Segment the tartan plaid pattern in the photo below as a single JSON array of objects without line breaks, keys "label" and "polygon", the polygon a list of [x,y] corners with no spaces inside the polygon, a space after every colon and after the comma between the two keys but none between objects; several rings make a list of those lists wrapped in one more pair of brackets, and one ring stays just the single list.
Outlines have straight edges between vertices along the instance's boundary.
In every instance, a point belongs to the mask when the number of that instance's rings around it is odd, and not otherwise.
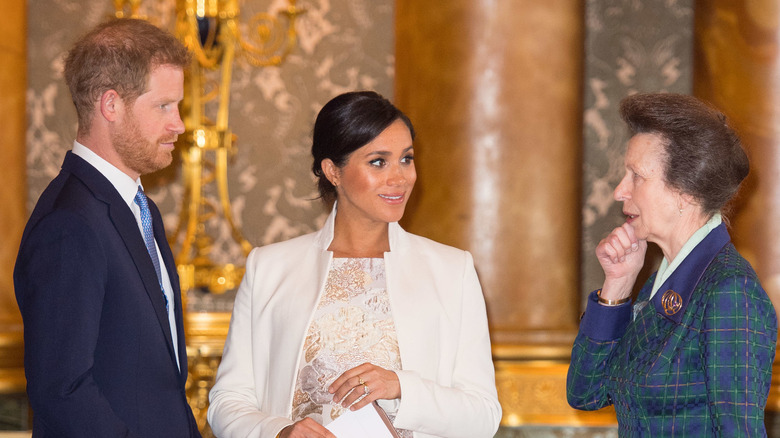
[{"label": "tartan plaid pattern", "polygon": [[[567,382],[567,397],[572,408],[594,411],[612,403],[616,409],[620,437],[724,437],[765,436],[764,411],[770,387],[777,333],[777,318],[773,307],[750,264],[736,252],[723,227],[706,245],[700,244],[650,301],[649,297],[655,274],[646,283],[637,298],[637,313],[632,321],[630,304],[609,308],[598,304],[595,293],[591,294],[573,349]],[[674,316],[665,315],[660,299],[670,284],[683,298],[683,308]],[[713,248],[709,256],[701,252]],[[724,234],[726,244],[721,246]]]}]

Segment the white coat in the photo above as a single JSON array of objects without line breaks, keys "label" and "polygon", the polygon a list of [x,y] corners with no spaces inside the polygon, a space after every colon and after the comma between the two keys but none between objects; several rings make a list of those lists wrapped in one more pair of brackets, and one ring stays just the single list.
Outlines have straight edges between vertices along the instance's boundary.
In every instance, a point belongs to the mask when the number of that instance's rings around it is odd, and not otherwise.
[{"label": "white coat", "polygon": [[[396,222],[389,225],[390,251],[384,254],[388,294],[395,323],[403,370],[397,372],[401,389],[401,400],[379,402],[388,412],[396,414],[395,428],[414,430],[414,437],[481,438],[494,436],[501,418],[501,409],[497,397],[484,299],[470,253],[405,232]],[[291,423],[292,398],[305,336],[325,285],[332,257],[327,249],[332,241],[335,209],[321,230],[283,242],[253,249],[248,258],[245,276],[237,293],[223,356],[210,397],[208,420],[218,438],[254,437],[274,438],[279,431]]]}]

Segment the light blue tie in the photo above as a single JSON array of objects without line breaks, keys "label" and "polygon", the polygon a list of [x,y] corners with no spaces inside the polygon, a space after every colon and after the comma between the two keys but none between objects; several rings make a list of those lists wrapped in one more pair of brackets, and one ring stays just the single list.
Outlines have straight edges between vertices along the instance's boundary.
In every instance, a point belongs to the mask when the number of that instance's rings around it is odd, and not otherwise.
[{"label": "light blue tie", "polygon": [[152,220],[147,199],[140,185],[134,199],[135,203],[140,207],[140,214],[144,240],[149,255],[156,271],[159,286],[165,300],[166,312],[168,312],[168,300],[163,288],[160,262],[157,254],[152,227]]}]

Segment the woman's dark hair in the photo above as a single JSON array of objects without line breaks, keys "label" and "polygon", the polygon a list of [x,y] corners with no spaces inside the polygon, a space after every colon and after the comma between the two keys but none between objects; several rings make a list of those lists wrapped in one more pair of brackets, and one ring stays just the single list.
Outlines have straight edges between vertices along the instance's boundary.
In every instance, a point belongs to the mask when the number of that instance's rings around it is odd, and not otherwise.
[{"label": "woman's dark hair", "polygon": [[344,93],[330,100],[320,111],[315,122],[313,133],[312,153],[313,159],[312,171],[318,179],[318,190],[322,199],[328,202],[336,199],[336,189],[324,175],[322,169],[322,160],[329,159],[339,168],[343,167],[352,153],[373,140],[395,121],[400,119],[407,125],[414,140],[415,134],[412,124],[408,117],[380,94],[370,91]]},{"label": "woman's dark hair", "polygon": [[658,134],[662,139],[665,152],[664,174],[666,185],[692,196],[701,206],[705,214],[711,215],[722,210],[737,192],[741,183],[749,173],[749,160],[737,134],[728,126],[725,115],[713,107],[692,96],[667,93],[635,94],[622,100],[619,112],[632,134],[645,133]]}]

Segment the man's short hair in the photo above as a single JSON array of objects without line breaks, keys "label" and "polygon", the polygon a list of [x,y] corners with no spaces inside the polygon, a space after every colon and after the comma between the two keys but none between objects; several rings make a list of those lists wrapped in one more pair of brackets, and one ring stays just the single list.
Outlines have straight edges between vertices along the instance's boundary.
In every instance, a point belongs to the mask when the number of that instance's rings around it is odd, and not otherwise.
[{"label": "man's short hair", "polygon": [[106,91],[113,89],[127,104],[131,104],[146,91],[150,72],[158,66],[171,65],[184,69],[189,65],[190,55],[185,46],[172,35],[144,20],[124,18],[126,19],[113,19],[98,26],[79,39],[65,58],[64,76],[78,115],[79,131],[85,133],[89,132],[95,104]]}]

